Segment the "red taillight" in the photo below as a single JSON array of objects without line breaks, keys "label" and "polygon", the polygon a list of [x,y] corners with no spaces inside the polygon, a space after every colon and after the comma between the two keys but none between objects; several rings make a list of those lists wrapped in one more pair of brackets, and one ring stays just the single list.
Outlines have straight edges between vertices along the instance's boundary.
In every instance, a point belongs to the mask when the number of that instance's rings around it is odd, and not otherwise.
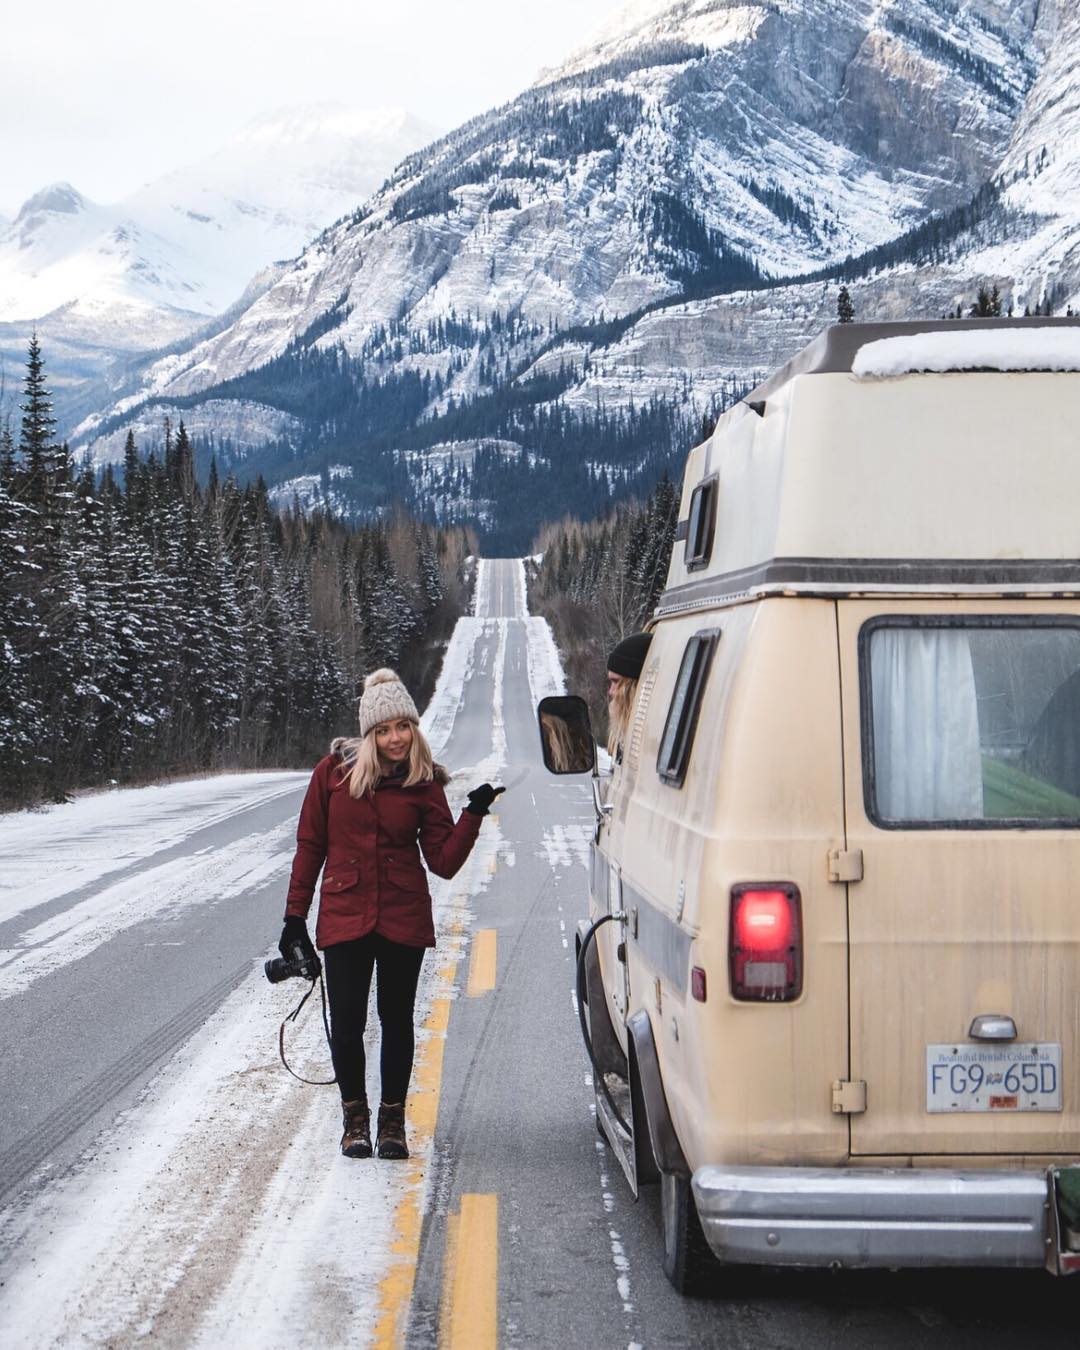
[{"label": "red taillight", "polygon": [[705,969],[699,966],[694,966],[691,971],[691,989],[692,997],[697,1001],[705,1002],[707,998],[707,983]]},{"label": "red taillight", "polygon": [[799,889],[792,883],[743,883],[732,887],[729,941],[729,962],[731,990],[735,999],[759,1001],[787,1001],[798,997],[802,987],[802,937]]}]

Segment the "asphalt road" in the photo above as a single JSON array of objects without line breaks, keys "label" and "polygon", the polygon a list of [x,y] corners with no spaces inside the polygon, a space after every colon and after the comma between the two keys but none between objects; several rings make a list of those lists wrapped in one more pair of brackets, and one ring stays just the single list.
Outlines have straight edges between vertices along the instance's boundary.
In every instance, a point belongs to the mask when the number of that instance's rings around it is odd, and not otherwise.
[{"label": "asphalt road", "polygon": [[[1035,1274],[989,1272],[844,1274],[727,1270],[713,1297],[687,1301],[673,1292],[662,1274],[658,1194],[653,1188],[634,1203],[613,1157],[597,1136],[589,1074],[572,1000],[574,928],[587,907],[586,859],[593,812],[587,781],[549,776],[541,765],[528,672],[528,638],[515,563],[494,561],[487,568],[477,616],[483,620],[461,706],[441,758],[451,770],[495,759],[509,788],[498,804],[499,862],[490,882],[470,899],[470,943],[458,971],[442,1060],[434,1151],[405,1339],[410,1347],[735,1347],[769,1350],[821,1347],[1073,1347],[1080,1343],[1080,1285]],[[224,901],[208,892],[202,903],[126,927],[94,950],[0,1002],[4,1044],[0,1067],[0,1187],[3,1203],[16,1209],[71,1170],[75,1160],[247,974],[277,934],[285,877],[282,873]],[[226,855],[234,841],[267,830],[291,838],[304,782],[295,791],[206,827],[183,847]],[[41,908],[0,927],[0,953],[46,914]],[[324,1328],[304,1345],[332,1345]],[[164,860],[161,854],[133,866],[134,874]],[[157,1343],[189,1344],[181,1332]],[[342,1327],[340,1344],[361,1344]]]},{"label": "asphalt road", "polygon": [[[55,1176],[63,1173],[118,1113],[134,1102],[160,1067],[246,976],[280,929],[283,891],[281,877],[270,878],[225,899],[209,883],[198,904],[187,904],[175,914],[157,914],[120,931],[81,959],[61,966],[0,1004],[4,1046],[0,1069],[0,1203],[18,1206]],[[148,888],[156,883],[151,875],[164,864],[189,855],[227,856],[232,845],[254,833],[279,832],[283,847],[293,836],[307,775],[298,775],[295,789],[193,832],[181,843],[151,853],[108,879],[136,880],[146,873]],[[91,887],[71,892],[0,925],[0,952],[15,947],[26,931],[59,916],[86,898]]]}]

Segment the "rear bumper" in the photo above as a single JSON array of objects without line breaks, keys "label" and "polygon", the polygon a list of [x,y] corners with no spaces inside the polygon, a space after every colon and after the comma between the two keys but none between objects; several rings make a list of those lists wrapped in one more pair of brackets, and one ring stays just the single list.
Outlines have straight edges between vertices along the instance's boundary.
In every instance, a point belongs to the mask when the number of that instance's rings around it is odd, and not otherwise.
[{"label": "rear bumper", "polygon": [[700,1219],[711,1249],[722,1262],[761,1265],[871,1267],[1041,1267],[1048,1264],[1049,1246],[1056,1246],[1051,1185],[1046,1173],[1003,1171],[777,1167],[726,1167],[709,1165],[695,1171],[691,1181]]}]

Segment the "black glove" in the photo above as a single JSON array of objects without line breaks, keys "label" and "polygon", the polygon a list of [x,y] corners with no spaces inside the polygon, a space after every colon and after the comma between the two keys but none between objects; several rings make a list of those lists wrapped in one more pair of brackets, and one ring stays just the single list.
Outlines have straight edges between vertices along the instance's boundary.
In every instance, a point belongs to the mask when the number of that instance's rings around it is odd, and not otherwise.
[{"label": "black glove", "polygon": [[295,915],[288,915],[285,920],[281,937],[278,945],[281,956],[287,960],[293,959],[292,947],[299,942],[303,952],[304,959],[308,960],[316,956],[315,949],[308,934],[305,919]]},{"label": "black glove", "polygon": [[506,790],[503,786],[493,787],[489,783],[485,783],[468,793],[468,804],[465,809],[472,814],[483,817],[488,814],[489,809],[498,795]]}]

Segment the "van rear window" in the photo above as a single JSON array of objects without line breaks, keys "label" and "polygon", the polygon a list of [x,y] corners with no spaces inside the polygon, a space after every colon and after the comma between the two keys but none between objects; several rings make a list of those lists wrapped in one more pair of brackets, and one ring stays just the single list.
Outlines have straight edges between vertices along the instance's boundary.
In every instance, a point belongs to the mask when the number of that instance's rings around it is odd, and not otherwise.
[{"label": "van rear window", "polygon": [[718,630],[708,630],[694,635],[688,642],[680,667],[660,744],[657,767],[661,779],[672,786],[681,787],[685,777],[702,698],[714,649],[719,636]]},{"label": "van rear window", "polygon": [[869,818],[886,828],[1080,827],[1080,623],[1067,617],[914,616],[870,620],[860,632],[860,649],[865,804]]}]

